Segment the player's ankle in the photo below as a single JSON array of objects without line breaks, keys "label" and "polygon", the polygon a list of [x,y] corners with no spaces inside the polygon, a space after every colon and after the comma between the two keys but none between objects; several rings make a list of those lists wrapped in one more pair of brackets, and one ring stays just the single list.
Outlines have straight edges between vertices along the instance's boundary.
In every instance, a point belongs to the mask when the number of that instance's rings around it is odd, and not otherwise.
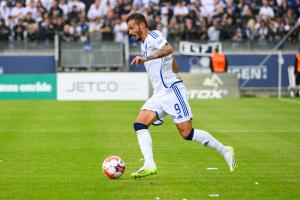
[{"label": "player's ankle", "polygon": [[223,146],[219,152],[224,156],[229,150],[230,152],[230,148],[227,146]]}]

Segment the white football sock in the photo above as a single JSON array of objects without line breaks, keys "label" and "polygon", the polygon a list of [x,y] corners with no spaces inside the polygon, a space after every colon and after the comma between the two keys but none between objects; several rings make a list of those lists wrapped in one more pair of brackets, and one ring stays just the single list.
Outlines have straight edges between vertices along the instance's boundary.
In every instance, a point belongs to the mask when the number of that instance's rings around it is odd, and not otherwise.
[{"label": "white football sock", "polygon": [[136,130],[138,141],[138,143],[140,147],[142,153],[144,157],[144,166],[149,168],[153,168],[157,166],[156,165],[153,158],[152,145],[152,141],[150,133],[148,129],[142,129],[137,131]]},{"label": "white football sock", "polygon": [[223,155],[227,152],[227,148],[220,142],[210,134],[207,132],[202,130],[194,129],[194,132],[192,140],[200,143],[205,146],[216,149],[219,152]]}]

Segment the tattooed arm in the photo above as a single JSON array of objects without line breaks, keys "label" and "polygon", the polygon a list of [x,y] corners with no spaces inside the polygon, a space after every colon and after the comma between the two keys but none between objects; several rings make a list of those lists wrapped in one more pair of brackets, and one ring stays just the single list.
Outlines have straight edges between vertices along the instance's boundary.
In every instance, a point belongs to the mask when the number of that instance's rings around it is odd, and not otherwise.
[{"label": "tattooed arm", "polygon": [[172,71],[175,73],[179,73],[179,66],[176,60],[174,59],[176,58],[173,58],[172,67]]},{"label": "tattooed arm", "polygon": [[168,43],[166,43],[160,50],[156,52],[151,55],[146,57],[147,59],[146,61],[155,59],[160,58],[167,56],[172,53],[173,53],[173,49],[171,45]]},{"label": "tattooed arm", "polygon": [[137,56],[132,60],[131,65],[134,64],[138,64],[143,63],[147,61],[155,59],[164,57],[170,55],[172,52],[173,54],[173,49],[171,45],[168,43],[166,43],[160,50],[156,52],[149,56],[145,57],[141,56]]}]

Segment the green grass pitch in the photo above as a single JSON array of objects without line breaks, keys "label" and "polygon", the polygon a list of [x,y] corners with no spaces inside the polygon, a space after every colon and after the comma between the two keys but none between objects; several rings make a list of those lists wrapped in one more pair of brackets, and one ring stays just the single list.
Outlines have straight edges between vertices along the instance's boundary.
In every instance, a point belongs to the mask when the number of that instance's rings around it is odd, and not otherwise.
[{"label": "green grass pitch", "polygon": [[[150,128],[153,140],[154,155],[158,166],[158,175],[139,179],[132,179],[129,173],[142,166],[141,155],[133,129],[132,124],[143,102],[139,101],[89,101],[69,102],[47,101],[0,101],[0,199],[140,199],[175,199],[264,199],[300,199],[300,101],[293,102],[264,98],[243,98],[235,100],[190,101],[194,117],[193,121],[194,127],[208,131],[225,144],[235,147],[239,167],[236,172],[230,173],[222,157],[215,151],[204,147],[194,142],[186,141],[181,138],[169,117],[162,126]],[[110,180],[102,174],[101,167],[103,160],[110,155],[118,155],[126,162],[126,172],[119,180]],[[210,197],[211,194],[219,194],[219,197]],[[219,168],[208,172],[207,168]]]}]

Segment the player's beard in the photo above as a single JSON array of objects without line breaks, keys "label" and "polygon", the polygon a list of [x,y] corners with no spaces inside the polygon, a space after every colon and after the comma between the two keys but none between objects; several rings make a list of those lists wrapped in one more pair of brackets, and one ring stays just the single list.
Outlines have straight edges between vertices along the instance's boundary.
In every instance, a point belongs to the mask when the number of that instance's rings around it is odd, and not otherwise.
[{"label": "player's beard", "polygon": [[141,35],[142,37],[142,31],[140,28],[136,34],[136,39],[135,37],[136,41],[141,41],[142,39]]}]

